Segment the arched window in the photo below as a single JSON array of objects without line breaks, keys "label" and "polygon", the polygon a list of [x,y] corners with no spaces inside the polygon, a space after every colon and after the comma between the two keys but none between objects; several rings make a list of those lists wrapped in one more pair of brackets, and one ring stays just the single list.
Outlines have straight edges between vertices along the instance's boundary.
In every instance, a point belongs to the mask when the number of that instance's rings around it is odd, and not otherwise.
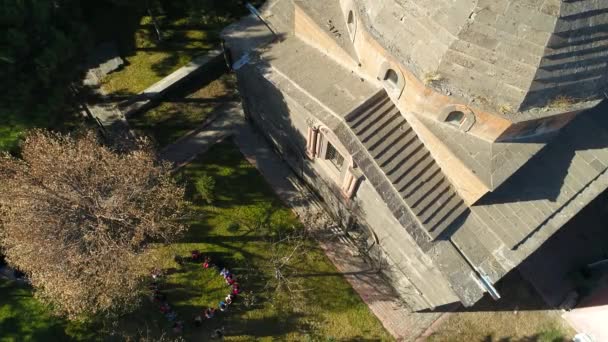
[{"label": "arched window", "polygon": [[398,87],[399,80],[399,76],[396,71],[392,69],[388,69],[383,80],[389,82],[390,85],[394,87]]},{"label": "arched window", "polygon": [[347,20],[347,24],[352,27],[352,26],[354,23],[354,14],[352,10],[350,11],[349,11]]},{"label": "arched window", "polygon": [[341,172],[343,170],[344,162],[344,158],[331,143],[332,142],[327,142],[326,153],[325,159],[331,162],[336,169]]},{"label": "arched window", "polygon": [[454,111],[449,113],[445,121],[456,126],[460,126],[460,125],[463,121],[465,118],[465,114],[461,111]]}]

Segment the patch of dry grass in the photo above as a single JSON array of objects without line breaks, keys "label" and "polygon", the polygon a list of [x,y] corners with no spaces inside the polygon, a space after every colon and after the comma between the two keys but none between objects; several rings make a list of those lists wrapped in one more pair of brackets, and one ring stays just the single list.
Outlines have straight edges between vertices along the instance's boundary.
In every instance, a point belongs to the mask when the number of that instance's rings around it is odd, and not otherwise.
[{"label": "patch of dry grass", "polygon": [[435,71],[433,72],[429,72],[425,74],[423,80],[424,84],[428,86],[429,85],[436,83],[441,82],[443,79],[442,75]]},{"label": "patch of dry grass", "polygon": [[552,109],[567,109],[576,103],[576,99],[572,97],[561,95],[550,101],[548,107]]},{"label": "patch of dry grass", "polygon": [[499,107],[499,112],[504,115],[512,114],[514,112],[513,108],[510,105],[504,104]]},{"label": "patch of dry grass", "polygon": [[515,272],[496,285],[502,297],[498,302],[486,297],[473,307],[449,314],[448,318],[437,329],[428,340],[433,342],[446,341],[539,341],[553,342],[564,341],[570,341],[575,333],[560,316],[560,311],[549,309],[532,287]]}]

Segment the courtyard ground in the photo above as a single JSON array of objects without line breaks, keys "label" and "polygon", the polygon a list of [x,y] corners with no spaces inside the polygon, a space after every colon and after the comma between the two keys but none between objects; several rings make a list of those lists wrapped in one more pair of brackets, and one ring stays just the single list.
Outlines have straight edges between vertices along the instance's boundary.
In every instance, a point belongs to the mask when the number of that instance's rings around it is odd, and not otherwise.
[{"label": "courtyard ground", "polygon": [[[207,340],[213,327],[224,327],[228,340],[279,339],[298,341],[311,340],[392,340],[377,319],[317,246],[311,241],[306,241],[306,253],[289,267],[290,278],[300,283],[298,293],[287,295],[272,291],[273,270],[268,267],[268,260],[275,255],[274,233],[303,228],[290,210],[283,206],[253,166],[249,164],[231,142],[222,142],[184,168],[178,175],[190,185],[205,174],[216,178],[216,201],[211,205],[202,202],[190,188],[189,195],[196,213],[191,219],[189,232],[179,243],[159,248],[147,262],[171,270],[163,287],[167,289],[168,300],[185,323],[184,336],[187,340]],[[0,296],[0,327],[11,325],[10,335],[4,335],[4,341],[20,340],[20,336],[58,336],[59,340],[80,339],[92,331],[109,327],[90,327],[71,324],[52,318],[42,306],[32,299],[29,290],[6,284],[13,296]],[[186,264],[184,269],[173,262],[173,255],[187,256],[195,248],[227,264],[239,277],[249,305],[240,300],[227,312],[200,328],[192,327],[192,317],[207,306],[215,306],[230,290],[216,272],[202,268],[197,264]],[[125,335],[159,337],[165,332],[172,337],[171,325],[159,311],[156,305],[145,299],[139,310],[122,318],[114,329]],[[281,251],[290,251],[290,243],[281,243]],[[106,336],[97,333],[93,339],[98,340]]]},{"label": "courtyard ground", "polygon": [[534,289],[517,271],[513,271],[497,284],[497,288],[502,297],[498,302],[487,296],[471,308],[464,308],[448,314],[439,321],[428,334],[428,341],[460,341],[513,342],[519,341],[526,342],[555,342],[570,341],[575,334],[572,328],[560,317],[562,311],[549,308],[538,293]]}]

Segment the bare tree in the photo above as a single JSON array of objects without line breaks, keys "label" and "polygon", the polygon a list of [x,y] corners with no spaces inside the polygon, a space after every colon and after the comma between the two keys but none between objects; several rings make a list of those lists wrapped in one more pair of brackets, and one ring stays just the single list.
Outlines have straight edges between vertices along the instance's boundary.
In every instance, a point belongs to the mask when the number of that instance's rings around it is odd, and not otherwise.
[{"label": "bare tree", "polygon": [[129,153],[117,153],[99,144],[94,133],[87,133],[79,138],[36,130],[25,139],[20,160],[5,154],[0,156],[0,242],[9,263],[24,271],[30,279],[39,297],[70,318],[101,313],[119,312],[136,303],[144,274],[138,261],[150,248],[151,243],[172,241],[185,229],[180,220],[185,212],[184,189],[176,184],[170,174],[168,165],[157,162],[154,153],[144,145]]},{"label": "bare tree", "polygon": [[294,229],[286,234],[282,234],[272,239],[269,250],[270,255],[264,262],[263,268],[272,270],[273,276],[268,278],[265,285],[265,290],[271,293],[274,296],[273,305],[283,305],[293,310],[300,310],[305,300],[305,292],[310,290],[304,286],[304,280],[299,272],[299,267],[308,254],[313,250],[314,242],[308,235],[307,231],[303,229]]}]

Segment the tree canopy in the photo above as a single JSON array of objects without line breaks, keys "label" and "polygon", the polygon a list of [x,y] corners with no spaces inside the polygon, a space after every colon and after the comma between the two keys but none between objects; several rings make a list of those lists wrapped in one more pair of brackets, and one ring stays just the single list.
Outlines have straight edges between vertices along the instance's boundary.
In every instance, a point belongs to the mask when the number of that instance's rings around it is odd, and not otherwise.
[{"label": "tree canopy", "polygon": [[[54,108],[62,102],[67,90],[56,84],[65,85],[66,80],[72,80],[78,70],[74,66],[74,59],[79,60],[85,44],[86,32],[79,10],[78,2],[74,0],[51,1],[47,0],[1,0],[0,13],[0,24],[3,28],[0,32],[0,46],[2,46],[2,58],[4,62],[0,64],[0,76],[3,80],[0,94],[3,104],[9,105],[3,109],[23,114],[26,111],[41,111],[48,112],[49,108]],[[31,101],[34,97],[40,101]]]},{"label": "tree canopy", "polygon": [[99,144],[94,133],[88,133],[78,138],[36,130],[25,139],[21,160],[6,154],[0,158],[0,243],[9,263],[17,267],[28,275],[40,298],[70,317],[120,311],[135,303],[141,286],[143,271],[139,269],[139,260],[154,242],[170,242],[184,230],[181,220],[185,212],[184,189],[174,182],[167,165],[157,163],[154,155],[146,146],[128,153],[117,153]]},{"label": "tree canopy", "polygon": [[0,0],[0,76],[0,127],[0,133],[4,139],[0,139],[0,149],[14,148],[15,138],[10,135],[20,135],[25,128],[34,126],[53,127],[66,118],[65,114],[70,112],[68,108],[69,85],[79,72],[77,63],[86,49],[86,30],[76,0]]}]

